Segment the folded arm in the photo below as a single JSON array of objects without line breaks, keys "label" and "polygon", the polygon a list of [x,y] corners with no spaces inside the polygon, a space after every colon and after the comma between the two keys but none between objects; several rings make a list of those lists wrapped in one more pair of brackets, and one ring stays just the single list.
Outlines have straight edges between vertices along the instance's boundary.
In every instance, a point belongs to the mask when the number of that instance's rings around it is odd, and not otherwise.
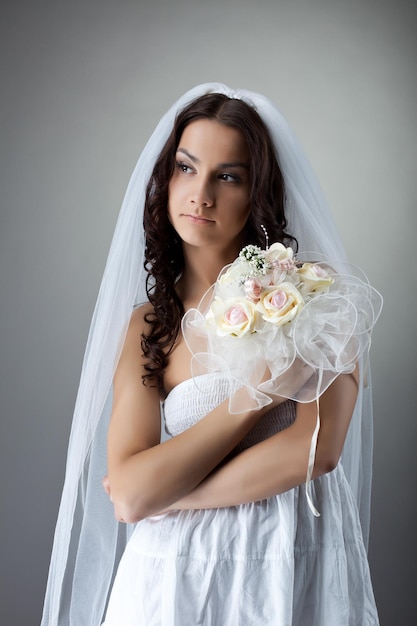
[{"label": "folded arm", "polygon": [[[242,452],[225,465],[216,470],[189,494],[171,506],[170,509],[198,509],[227,507],[256,501],[276,495],[303,483],[306,478],[309,451],[312,434],[316,423],[317,411],[316,402],[305,404],[298,404],[296,419],[291,426],[262,442]],[[357,396],[358,374],[356,370],[353,374],[340,375],[322,396],[319,401],[321,425],[318,440],[313,477],[317,477],[334,469],[339,461]]]},{"label": "folded arm", "polygon": [[191,492],[229,453],[247,433],[266,410],[250,411],[239,414],[229,414],[227,399],[196,424],[181,434],[160,444],[160,401],[158,389],[141,384],[144,365],[140,343],[141,334],[146,327],[143,309],[133,313],[114,380],[113,408],[108,435],[108,486],[118,519],[128,522],[134,522],[159,512]]},{"label": "folded arm", "polygon": [[[108,436],[108,486],[118,519],[129,522],[134,522],[169,508],[215,508],[255,501],[280,493],[300,484],[305,480],[309,447],[316,420],[316,403],[298,404],[295,422],[288,428],[243,452],[226,464],[219,465],[269,408],[237,414],[229,413],[227,399],[192,427],[170,440],[160,443],[160,401],[158,389],[142,385],[144,363],[141,355],[140,338],[146,326],[143,311],[138,310],[133,314],[115,377],[113,407]],[[321,428],[318,441],[314,477],[329,471],[336,465],[341,453],[357,394],[357,372],[352,375],[340,375],[320,399]],[[276,405],[282,402],[283,398],[274,400]]]}]

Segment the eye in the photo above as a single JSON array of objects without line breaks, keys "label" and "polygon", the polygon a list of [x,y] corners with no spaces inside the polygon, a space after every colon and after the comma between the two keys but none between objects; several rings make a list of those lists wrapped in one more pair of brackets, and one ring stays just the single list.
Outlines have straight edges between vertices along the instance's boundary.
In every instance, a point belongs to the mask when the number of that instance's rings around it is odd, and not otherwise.
[{"label": "eye", "polygon": [[235,174],[226,173],[222,173],[219,175],[219,179],[226,182],[233,183],[237,183],[241,182],[241,178]]},{"label": "eye", "polygon": [[180,171],[184,173],[188,173],[193,171],[191,167],[191,166],[182,161],[176,161],[176,166]]}]

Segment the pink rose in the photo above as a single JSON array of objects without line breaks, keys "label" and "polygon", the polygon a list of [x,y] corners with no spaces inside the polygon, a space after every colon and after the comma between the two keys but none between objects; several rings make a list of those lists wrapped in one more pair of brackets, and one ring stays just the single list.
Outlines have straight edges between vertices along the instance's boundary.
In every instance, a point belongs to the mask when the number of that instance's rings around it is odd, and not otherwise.
[{"label": "pink rose", "polygon": [[288,298],[285,292],[281,290],[279,290],[274,292],[270,300],[272,306],[278,308],[276,309],[281,309],[286,303],[288,299]]},{"label": "pink rose", "polygon": [[250,301],[256,303],[259,301],[263,288],[261,280],[257,278],[250,278],[245,281],[244,285],[244,289],[247,297]]},{"label": "pink rose", "polygon": [[260,313],[265,321],[269,322],[277,326],[282,326],[292,321],[300,311],[304,304],[301,294],[293,284],[288,282],[284,282],[277,286],[273,286],[265,289],[259,302],[257,303],[256,308]]},{"label": "pink rose", "polygon": [[207,323],[215,328],[217,336],[230,336],[241,337],[247,334],[254,332],[255,318],[256,313],[255,308],[255,304],[246,299],[238,298],[232,298],[224,302],[220,297],[216,296],[214,299],[206,316]]},{"label": "pink rose", "polygon": [[238,305],[234,305],[227,310],[224,315],[225,320],[232,326],[241,325],[248,321],[248,317],[242,307]]},{"label": "pink rose", "polygon": [[295,265],[293,260],[288,258],[286,259],[279,260],[279,264],[282,270],[287,271],[291,271],[289,270],[295,269]]}]

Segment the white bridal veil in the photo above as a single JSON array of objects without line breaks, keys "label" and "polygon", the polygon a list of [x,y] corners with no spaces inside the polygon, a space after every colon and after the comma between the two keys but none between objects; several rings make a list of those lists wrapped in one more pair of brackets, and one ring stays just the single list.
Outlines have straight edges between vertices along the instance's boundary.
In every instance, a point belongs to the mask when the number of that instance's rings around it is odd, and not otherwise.
[{"label": "white bridal veil", "polygon": [[[162,118],[141,154],[128,186],[112,242],[89,334],[82,370],[69,445],[65,481],[55,535],[42,622],[42,626],[99,626],[102,621],[108,596],[119,559],[132,527],[115,522],[112,506],[100,483],[106,472],[106,434],[111,405],[112,380],[133,308],[147,299],[145,289],[143,211],[146,188],[156,160],[171,132],[176,114],[196,98],[206,93],[219,92],[246,102],[256,110],[268,128],[276,149],[286,188],[286,211],[290,233],[296,236],[301,251],[318,252],[335,261],[346,262],[345,254],[335,226],[319,185],[299,144],[284,118],[272,103],[261,95],[242,90],[232,90],[224,85],[215,83],[197,86],[182,96]],[[365,385],[362,366],[362,383],[342,458],[343,465],[359,507],[364,537],[366,544],[369,529],[372,446],[372,408],[369,376]]]}]

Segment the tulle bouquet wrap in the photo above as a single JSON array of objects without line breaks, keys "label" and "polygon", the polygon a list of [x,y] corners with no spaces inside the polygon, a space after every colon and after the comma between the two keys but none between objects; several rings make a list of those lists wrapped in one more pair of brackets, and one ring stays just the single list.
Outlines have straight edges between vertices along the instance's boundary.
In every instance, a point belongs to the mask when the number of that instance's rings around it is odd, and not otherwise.
[{"label": "tulle bouquet wrap", "polygon": [[[319,397],[339,374],[353,371],[357,359],[369,349],[372,330],[381,310],[382,298],[361,272],[349,265],[337,264],[337,268],[329,261],[318,259],[318,254],[301,254],[294,257],[293,250],[280,243],[275,243],[265,250],[251,244],[242,249],[237,259],[221,271],[216,282],[204,296],[197,309],[188,310],[183,319],[183,335],[192,354],[192,374],[198,387],[198,376],[209,373],[220,373],[230,381],[230,411],[236,413],[252,408],[260,408],[272,402],[271,397],[276,395],[301,402],[309,402]],[[243,387],[247,394],[235,392]]]}]

